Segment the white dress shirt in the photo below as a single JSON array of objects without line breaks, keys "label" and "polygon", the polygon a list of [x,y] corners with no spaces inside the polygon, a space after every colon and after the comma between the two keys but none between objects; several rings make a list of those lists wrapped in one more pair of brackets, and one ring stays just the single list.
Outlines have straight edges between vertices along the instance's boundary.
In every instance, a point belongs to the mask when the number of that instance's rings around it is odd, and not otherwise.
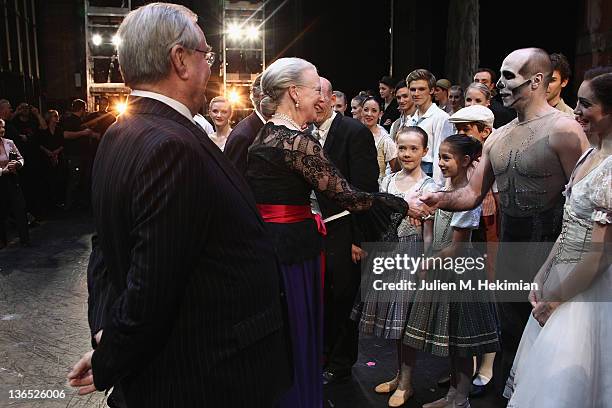
[{"label": "white dress shirt", "polygon": [[334,110],[331,116],[327,119],[318,127],[315,124],[316,135],[317,133],[321,145],[324,146],[331,125],[337,114]]},{"label": "white dress shirt", "polygon": [[426,112],[420,117],[418,108],[410,119],[410,125],[414,126],[418,126],[425,130],[428,135],[428,152],[422,161],[432,163],[433,165],[433,179],[439,185],[444,185],[444,179],[438,166],[439,160],[438,154],[440,145],[444,139],[454,133],[454,126],[448,121],[449,115],[433,103]]},{"label": "white dress shirt", "polygon": [[137,90],[133,90],[130,95],[140,97],[144,97],[154,99],[159,101],[169,106],[187,118],[193,123],[195,123],[194,119],[189,109],[185,105],[178,101],[165,95],[149,91]]},{"label": "white dress shirt", "polygon": [[214,133],[214,129],[213,127],[207,119],[202,115],[198,113],[193,117],[193,118],[196,124],[201,125],[199,126],[203,128],[207,135],[209,135],[209,136]]}]

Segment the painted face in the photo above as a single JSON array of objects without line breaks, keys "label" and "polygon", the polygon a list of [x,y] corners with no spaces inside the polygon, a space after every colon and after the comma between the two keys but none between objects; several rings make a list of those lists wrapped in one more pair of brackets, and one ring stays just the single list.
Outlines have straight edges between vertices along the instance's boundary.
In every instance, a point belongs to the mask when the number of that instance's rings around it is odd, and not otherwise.
[{"label": "painted face", "polygon": [[296,86],[296,92],[298,97],[301,115],[303,120],[307,123],[314,122],[317,117],[316,106],[325,102],[321,91],[321,83],[320,78],[316,71],[312,69],[307,69],[302,75],[301,84]]},{"label": "painted face", "polygon": [[512,53],[504,59],[501,68],[501,76],[497,83],[497,87],[505,107],[511,107],[521,103],[529,97],[528,89],[531,82],[531,78],[525,77],[519,73],[520,70],[526,61],[514,53]]},{"label": "painted face", "polygon": [[413,132],[402,132],[398,135],[397,142],[398,159],[403,169],[404,169],[410,172],[421,165],[422,158],[427,154],[427,149],[424,145],[423,137],[419,133]]},{"label": "painted face", "polygon": [[210,115],[213,120],[214,124],[216,128],[222,128],[228,125],[231,115],[231,107],[228,102],[219,101],[213,103],[210,110]]},{"label": "painted face", "polygon": [[364,104],[362,111],[362,121],[368,128],[372,128],[377,125],[379,120],[382,115],[379,104],[374,100],[367,100]]},{"label": "painted face", "polygon": [[549,102],[555,100],[559,97],[561,93],[563,88],[567,85],[568,79],[561,81],[561,76],[558,70],[554,70],[552,75],[552,79],[547,88],[546,97]]},{"label": "painted face", "polygon": [[485,127],[481,133],[478,128],[477,124],[473,122],[469,123],[456,123],[455,126],[459,134],[463,134],[471,136],[477,139],[483,143],[490,134],[492,129]]},{"label": "painted face", "polygon": [[454,111],[456,111],[462,107],[463,97],[463,96],[460,90],[454,89],[455,90],[450,90],[449,95],[449,100]]},{"label": "painted face", "polygon": [[410,94],[414,102],[417,107],[427,105],[432,99],[433,90],[429,88],[429,83],[425,80],[415,80],[410,82],[409,89],[410,87]]},{"label": "painted face", "polygon": [[490,73],[486,71],[482,71],[475,74],[473,80],[475,82],[481,83],[488,87],[489,89],[493,90],[494,86]]},{"label": "painted face", "polygon": [[362,112],[362,108],[357,100],[353,99],[351,102],[351,113],[352,117],[358,120],[361,120]]},{"label": "painted face", "polygon": [[444,178],[451,178],[456,176],[459,174],[460,164],[460,157],[454,152],[449,144],[443,142],[439,148],[439,167]]},{"label": "painted face", "polygon": [[379,84],[379,93],[381,97],[381,98],[386,99],[390,97],[392,89],[388,86],[386,84],[380,83]]},{"label": "painted face", "polygon": [[466,92],[465,99],[465,106],[480,105],[488,107],[490,105],[490,101],[486,99],[486,96],[480,91],[474,88],[469,88]]},{"label": "painted face", "polygon": [[396,98],[398,102],[399,111],[406,112],[410,111],[414,107],[414,103],[410,95],[409,89],[407,87],[403,87],[396,90]]},{"label": "painted face", "polygon": [[575,117],[580,124],[590,140],[595,138],[598,130],[598,124],[604,116],[604,113],[601,104],[596,100],[590,85],[590,81],[583,81],[578,91],[578,100],[577,105],[574,111]]},{"label": "painted face", "polygon": [[448,92],[446,89],[436,86],[434,92],[434,96],[437,102],[441,103],[445,103],[448,99]]}]

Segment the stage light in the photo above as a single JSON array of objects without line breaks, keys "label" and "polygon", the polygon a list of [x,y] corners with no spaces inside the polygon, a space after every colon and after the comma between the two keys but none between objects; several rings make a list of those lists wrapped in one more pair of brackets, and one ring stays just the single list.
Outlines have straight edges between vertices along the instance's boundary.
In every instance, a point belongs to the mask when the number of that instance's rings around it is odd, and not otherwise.
[{"label": "stage light", "polygon": [[240,102],[240,97],[239,93],[235,90],[231,90],[228,94],[228,96],[227,97],[231,105],[234,105]]},{"label": "stage light", "polygon": [[96,46],[97,46],[101,45],[102,41],[102,36],[99,34],[94,34],[92,37],[92,43]]},{"label": "stage light", "polygon": [[230,23],[228,27],[227,34],[229,35],[230,39],[237,40],[238,40],[242,37],[243,33],[243,29],[242,28],[239,24],[235,23]]},{"label": "stage light", "polygon": [[115,109],[118,113],[120,115],[126,112],[127,108],[127,104],[124,102],[120,102],[115,105]]},{"label": "stage light", "polygon": [[112,38],[112,42],[117,48],[121,43],[121,39],[116,33]]},{"label": "stage light", "polygon": [[256,40],[259,36],[259,31],[255,26],[251,25],[246,30],[246,35],[249,40]]}]

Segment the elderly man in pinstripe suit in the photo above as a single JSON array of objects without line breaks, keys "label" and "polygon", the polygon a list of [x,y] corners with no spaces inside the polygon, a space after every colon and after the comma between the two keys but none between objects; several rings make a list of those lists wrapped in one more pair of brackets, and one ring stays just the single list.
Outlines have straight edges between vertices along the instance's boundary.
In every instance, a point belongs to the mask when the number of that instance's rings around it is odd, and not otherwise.
[{"label": "elderly man in pinstripe suit", "polygon": [[92,200],[97,236],[88,271],[90,322],[95,350],[85,354],[69,374],[69,381],[81,394],[120,387],[127,407],[271,407],[291,382],[276,258],[249,188],[235,168],[192,120],[202,101],[214,57],[192,11],[174,4],[153,3],[129,13],[117,31],[122,40],[118,55],[125,82],[133,89],[126,114],[110,127],[100,145],[94,166]]}]

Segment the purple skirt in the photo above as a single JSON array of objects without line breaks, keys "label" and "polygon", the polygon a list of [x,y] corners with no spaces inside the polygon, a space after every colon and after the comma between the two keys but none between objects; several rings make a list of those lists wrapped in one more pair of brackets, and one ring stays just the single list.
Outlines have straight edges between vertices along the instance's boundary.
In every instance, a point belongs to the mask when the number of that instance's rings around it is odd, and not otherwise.
[{"label": "purple skirt", "polygon": [[288,314],[291,336],[294,371],[294,384],[286,394],[280,399],[279,406],[283,408],[318,408],[322,406],[322,369],[321,365],[322,351],[322,325],[323,307],[321,295],[321,281],[320,256],[295,264],[287,265],[281,263],[281,269],[283,276],[288,307]]}]

